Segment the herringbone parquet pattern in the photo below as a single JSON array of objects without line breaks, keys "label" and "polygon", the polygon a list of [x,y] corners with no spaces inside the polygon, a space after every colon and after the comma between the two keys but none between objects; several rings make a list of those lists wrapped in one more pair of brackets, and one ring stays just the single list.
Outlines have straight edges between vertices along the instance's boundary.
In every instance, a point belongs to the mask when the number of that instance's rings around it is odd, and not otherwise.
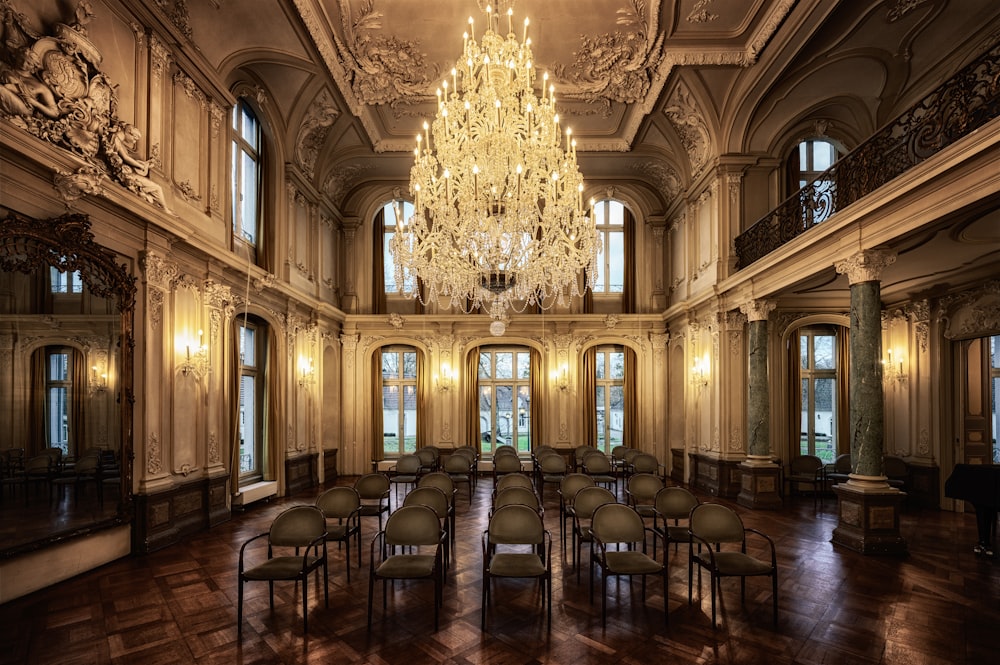
[{"label": "herringbone parquet pattern", "polygon": [[811,498],[792,499],[780,511],[752,511],[737,506],[746,523],[770,534],[777,543],[780,569],[779,626],[772,629],[770,583],[762,578],[748,581],[746,604],[741,605],[737,580],[725,581],[718,629],[711,626],[707,576],[693,605],[688,605],[686,550],[670,554],[670,627],[664,628],[662,583],[651,579],[644,604],[637,583],[609,581],[608,628],[601,629],[599,597],[589,603],[586,566],[578,585],[567,554],[560,553],[556,495],[551,486],[545,491],[546,523],[554,538],[553,619],[551,632],[546,632],[537,583],[509,579],[495,587],[487,632],[480,631],[481,575],[481,534],[486,524],[492,483],[483,478],[470,507],[462,490],[458,503],[458,546],[446,583],[440,631],[432,632],[433,586],[424,582],[395,584],[385,617],[377,605],[372,633],[366,630],[368,544],[378,522],[365,519],[362,569],[353,568],[351,585],[346,583],[342,550],[331,549],[330,608],[311,587],[309,635],[302,635],[300,590],[288,583],[276,585],[275,611],[268,608],[266,584],[248,585],[242,639],[236,633],[237,563],[240,543],[267,528],[273,516],[291,504],[312,502],[318,491],[257,506],[181,544],[147,556],[125,559],[0,607],[0,664],[140,663],[144,665],[264,663],[487,663],[494,665],[537,663],[766,663],[772,665],[791,663],[995,663],[1000,611],[1000,564],[972,555],[975,528],[973,516],[915,509],[904,514],[903,531],[911,554],[903,559],[860,555],[834,547],[828,540],[836,522],[836,502],[831,498],[816,512]]}]

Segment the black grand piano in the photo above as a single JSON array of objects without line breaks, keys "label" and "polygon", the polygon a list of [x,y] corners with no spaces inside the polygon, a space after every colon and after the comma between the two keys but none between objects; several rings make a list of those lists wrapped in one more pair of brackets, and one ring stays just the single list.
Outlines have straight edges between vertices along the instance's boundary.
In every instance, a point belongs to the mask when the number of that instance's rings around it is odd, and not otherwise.
[{"label": "black grand piano", "polygon": [[977,554],[993,555],[997,516],[1000,505],[1000,465],[966,464],[956,464],[952,473],[945,482],[945,496],[966,501],[972,503],[976,512],[979,541],[974,549]]}]

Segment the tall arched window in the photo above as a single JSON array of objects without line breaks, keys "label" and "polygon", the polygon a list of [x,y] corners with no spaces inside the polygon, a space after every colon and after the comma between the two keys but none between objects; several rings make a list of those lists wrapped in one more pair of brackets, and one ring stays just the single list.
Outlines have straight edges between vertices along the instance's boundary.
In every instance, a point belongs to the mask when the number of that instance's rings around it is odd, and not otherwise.
[{"label": "tall arched window", "polygon": [[625,355],[623,347],[603,346],[596,349],[595,360],[595,396],[597,431],[597,447],[609,455],[611,449],[624,443],[625,389]]},{"label": "tall arched window", "polygon": [[796,191],[808,188],[803,194],[812,199],[825,202],[824,205],[805,206],[807,218],[803,221],[809,226],[823,221],[836,210],[832,202],[835,195],[835,179],[831,177],[821,177],[842,154],[835,143],[823,138],[809,138],[798,143],[789,160],[789,181],[791,190]]},{"label": "tall arched window", "polygon": [[240,99],[232,110],[232,210],[234,247],[238,252],[247,251],[256,263],[261,239],[261,205],[262,145],[261,126],[254,112],[245,100]]},{"label": "tall arched window", "polygon": [[837,454],[838,401],[837,380],[837,334],[834,328],[804,328],[799,331],[799,364],[801,421],[799,454],[816,455],[828,463],[832,463]]},{"label": "tall arched window", "polygon": [[396,265],[390,247],[393,238],[400,224],[414,215],[413,203],[403,200],[395,200],[384,204],[380,210],[382,225],[382,241],[381,245],[383,264],[383,288],[385,293],[412,293],[415,286],[415,279],[412,274],[404,273],[401,280],[397,281],[396,276]]},{"label": "tall arched window", "polygon": [[513,445],[519,453],[529,454],[531,447],[531,351],[525,347],[482,347],[479,352],[478,382],[479,388],[479,410],[481,441],[481,450],[484,455],[491,455],[498,445]]},{"label": "tall arched window", "polygon": [[249,318],[238,324],[239,342],[239,407],[238,420],[239,442],[239,473],[240,485],[261,480],[264,476],[264,453],[265,433],[264,429],[266,388],[265,381],[267,358],[267,329],[264,323],[253,318]]}]

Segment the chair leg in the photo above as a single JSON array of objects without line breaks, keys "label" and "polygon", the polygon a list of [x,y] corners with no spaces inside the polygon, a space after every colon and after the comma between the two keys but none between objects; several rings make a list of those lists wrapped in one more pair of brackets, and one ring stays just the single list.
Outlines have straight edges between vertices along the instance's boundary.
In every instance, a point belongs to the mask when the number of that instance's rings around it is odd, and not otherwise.
[{"label": "chair leg", "polygon": [[303,590],[302,594],[303,614],[303,633],[308,634],[308,590],[307,592],[308,584],[308,575],[303,575]]},{"label": "chair leg", "polygon": [[[713,629],[716,628],[716,590],[721,594],[721,581],[713,572],[710,579],[711,591],[711,599],[712,617]],[[719,588],[716,588],[717,583]]]},{"label": "chair leg", "polygon": [[269,581],[269,598],[270,608],[273,612],[274,608],[274,595],[273,593],[274,585],[273,581]]},{"label": "chair leg", "polygon": [[243,582],[242,577],[239,581],[238,590],[238,635],[241,635],[242,631],[243,598],[244,593]]},{"label": "chair leg", "polygon": [[607,569],[602,566],[602,628],[606,628],[606,617],[607,595]]},{"label": "chair leg", "polygon": [[367,625],[369,631],[371,630],[372,620],[373,591],[374,587],[374,576],[370,576],[369,580],[368,599]]}]

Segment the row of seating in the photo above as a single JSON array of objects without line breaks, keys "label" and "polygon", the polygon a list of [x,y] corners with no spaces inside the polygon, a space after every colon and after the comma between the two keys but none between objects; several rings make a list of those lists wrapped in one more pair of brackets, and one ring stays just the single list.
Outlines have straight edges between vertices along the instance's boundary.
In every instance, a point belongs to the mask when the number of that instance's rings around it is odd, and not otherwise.
[{"label": "row of seating", "polygon": [[[328,607],[327,547],[332,541],[346,546],[345,561],[349,583],[352,538],[356,546],[361,567],[361,515],[378,516],[380,528],[371,542],[368,599],[368,625],[371,629],[376,582],[383,582],[383,615],[386,610],[388,581],[427,579],[434,584],[434,625],[437,630],[446,574],[454,548],[456,488],[444,471],[424,474],[395,511],[389,510],[390,478],[377,472],[360,477],[353,487],[335,487],[321,494],[314,506],[296,506],[277,516],[269,531],[250,538],[240,549],[238,625],[242,631],[243,585],[250,581],[269,581],[269,600],[273,609],[273,582],[283,579],[303,582],[303,630],[308,632],[308,576],[323,569],[324,599]],[[663,576],[665,621],[667,621],[668,545],[688,542],[688,601],[692,603],[693,571],[697,566],[700,589],[702,568],[710,572],[713,626],[720,577],[766,575],[772,578],[775,622],[777,618],[777,570],[774,544],[765,534],[744,527],[736,512],[720,504],[701,503],[685,488],[664,486],[659,476],[638,473],[629,479],[625,504],[587,473],[568,473],[559,487],[562,546],[565,551],[565,516],[573,518],[573,562],[579,582],[582,543],[590,543],[590,598],[593,603],[595,569],[602,569],[602,625],[607,617],[607,579],[615,576],[642,577],[644,597],[647,575]],[[536,578],[543,586],[541,601],[551,625],[551,537],[544,526],[544,506],[527,474],[513,473],[497,478],[482,542],[483,561],[482,626],[485,631],[493,584],[504,578]],[[747,555],[747,534],[759,534],[770,548],[770,561]],[[267,536],[267,559],[256,565],[248,565],[245,552],[251,543]],[[294,554],[278,554],[279,548],[294,548]],[[736,543],[738,550],[722,549],[724,543]],[[663,558],[657,557],[658,541],[663,547]],[[649,539],[653,542],[652,556],[646,551]]]}]

